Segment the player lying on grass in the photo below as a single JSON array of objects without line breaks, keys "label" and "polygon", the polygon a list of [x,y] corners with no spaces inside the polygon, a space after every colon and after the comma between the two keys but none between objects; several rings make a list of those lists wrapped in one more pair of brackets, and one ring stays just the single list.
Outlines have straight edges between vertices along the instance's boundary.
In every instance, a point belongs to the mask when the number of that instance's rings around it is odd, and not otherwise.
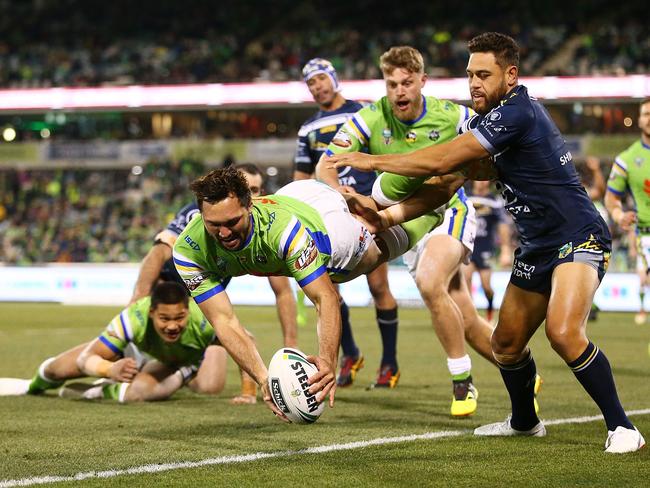
[{"label": "player lying on grass", "polygon": [[404,253],[441,220],[439,214],[430,215],[390,228],[374,239],[363,224],[352,216],[342,195],[331,187],[313,180],[296,181],[280,189],[276,194],[254,199],[242,174],[233,169],[218,169],[194,181],[191,185],[202,216],[191,221],[176,241],[173,254],[176,267],[198,305],[215,329],[222,343],[232,357],[260,386],[268,406],[280,417],[285,417],[273,404],[267,384],[268,371],[254,344],[238,321],[223,284],[231,277],[248,274],[259,275],[281,275],[293,277],[316,307],[318,315],[319,355],[309,357],[320,370],[310,378],[311,390],[321,403],[329,393],[330,407],[334,404],[335,375],[341,327],[339,301],[333,282],[344,282],[371,271],[379,265]]},{"label": "player lying on grass", "polygon": [[[66,380],[84,377],[105,378],[109,380],[96,386],[85,383],[72,383],[61,390],[61,396],[74,396],[88,399],[107,398],[125,402],[165,400],[185,384],[194,392],[213,395],[219,394],[225,388],[227,352],[219,344],[213,329],[196,305],[192,303],[182,285],[172,282],[164,282],[155,286],[150,297],[142,298],[125,309],[112,320],[98,338],[88,344],[83,344],[43,362],[32,380],[0,378],[0,395],[40,394],[50,389],[60,388]],[[125,357],[125,352],[131,344],[151,358],[142,364],[133,357]]]}]

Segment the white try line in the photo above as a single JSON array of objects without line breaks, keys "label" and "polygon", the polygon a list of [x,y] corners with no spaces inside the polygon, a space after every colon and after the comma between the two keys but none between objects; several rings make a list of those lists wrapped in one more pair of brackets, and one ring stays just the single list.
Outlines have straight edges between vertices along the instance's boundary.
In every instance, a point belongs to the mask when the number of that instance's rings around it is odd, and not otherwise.
[{"label": "white try line", "polygon": [[[468,434],[471,430],[457,430],[455,431],[444,431],[385,438],[378,438],[365,441],[358,441],[342,444],[335,444],[312,447],[306,449],[241,455],[225,456],[195,461],[159,464],[151,464],[116,470],[82,472],[71,476],[44,476],[0,481],[0,488],[6,488],[20,486],[28,486],[70,481],[78,481],[95,478],[100,479],[111,478],[119,476],[148,473],[156,473],[174,470],[196,468],[205,466],[252,462],[265,459],[269,459],[356,449],[380,445],[446,438]],[[548,420],[544,420],[545,425],[553,425],[585,423],[602,420],[602,415]],[[643,409],[627,412],[628,416],[645,415],[650,414],[650,409]]]}]

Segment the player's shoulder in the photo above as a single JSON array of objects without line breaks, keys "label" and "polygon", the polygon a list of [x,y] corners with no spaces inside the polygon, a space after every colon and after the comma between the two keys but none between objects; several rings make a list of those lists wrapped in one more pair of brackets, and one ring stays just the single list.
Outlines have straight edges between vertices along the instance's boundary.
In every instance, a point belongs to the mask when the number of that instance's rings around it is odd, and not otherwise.
[{"label": "player's shoulder", "polygon": [[131,339],[136,340],[144,335],[148,321],[151,304],[151,296],[145,296],[126,308],[120,318],[127,330],[130,330]]},{"label": "player's shoulder", "polygon": [[621,160],[626,163],[631,162],[638,157],[639,153],[644,147],[642,144],[640,138],[633,143],[616,156],[616,160]]}]

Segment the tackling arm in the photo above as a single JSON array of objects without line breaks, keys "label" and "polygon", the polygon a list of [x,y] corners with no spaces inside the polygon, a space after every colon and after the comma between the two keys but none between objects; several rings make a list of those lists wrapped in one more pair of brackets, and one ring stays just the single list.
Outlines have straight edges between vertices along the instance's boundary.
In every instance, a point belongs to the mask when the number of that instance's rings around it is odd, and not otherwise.
[{"label": "tackling arm", "polygon": [[165,262],[172,258],[172,250],[174,242],[169,243],[165,241],[157,240],[142,261],[139,273],[129,305],[133,303],[139,299],[149,295],[160,274]]},{"label": "tackling arm", "polygon": [[622,199],[611,191],[607,191],[605,195],[605,206],[611,217],[614,222],[621,227],[622,230],[627,231],[629,230],[636,220],[636,213],[632,211],[624,211],[622,205]]},{"label": "tackling arm", "polygon": [[352,153],[336,154],[328,157],[324,156],[323,161],[333,168],[351,166],[364,171],[378,170],[406,176],[421,176],[449,174],[462,169],[470,163],[490,157],[489,152],[481,145],[476,137],[470,132],[467,132],[446,143],[428,146],[409,153],[401,154],[372,155],[356,152]]}]

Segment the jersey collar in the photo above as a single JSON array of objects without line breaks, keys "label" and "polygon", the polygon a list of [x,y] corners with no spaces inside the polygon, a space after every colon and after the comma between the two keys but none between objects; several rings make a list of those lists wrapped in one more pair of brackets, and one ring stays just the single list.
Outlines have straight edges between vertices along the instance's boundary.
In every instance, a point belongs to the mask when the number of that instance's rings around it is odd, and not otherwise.
[{"label": "jersey collar", "polygon": [[650,145],[649,145],[645,143],[644,143],[643,139],[640,139],[641,145],[646,149],[650,150]]},{"label": "jersey collar", "polygon": [[246,248],[251,241],[255,230],[255,222],[253,217],[252,212],[249,214],[251,225],[251,229],[249,234],[246,240],[242,246],[241,246],[240,250]]}]

